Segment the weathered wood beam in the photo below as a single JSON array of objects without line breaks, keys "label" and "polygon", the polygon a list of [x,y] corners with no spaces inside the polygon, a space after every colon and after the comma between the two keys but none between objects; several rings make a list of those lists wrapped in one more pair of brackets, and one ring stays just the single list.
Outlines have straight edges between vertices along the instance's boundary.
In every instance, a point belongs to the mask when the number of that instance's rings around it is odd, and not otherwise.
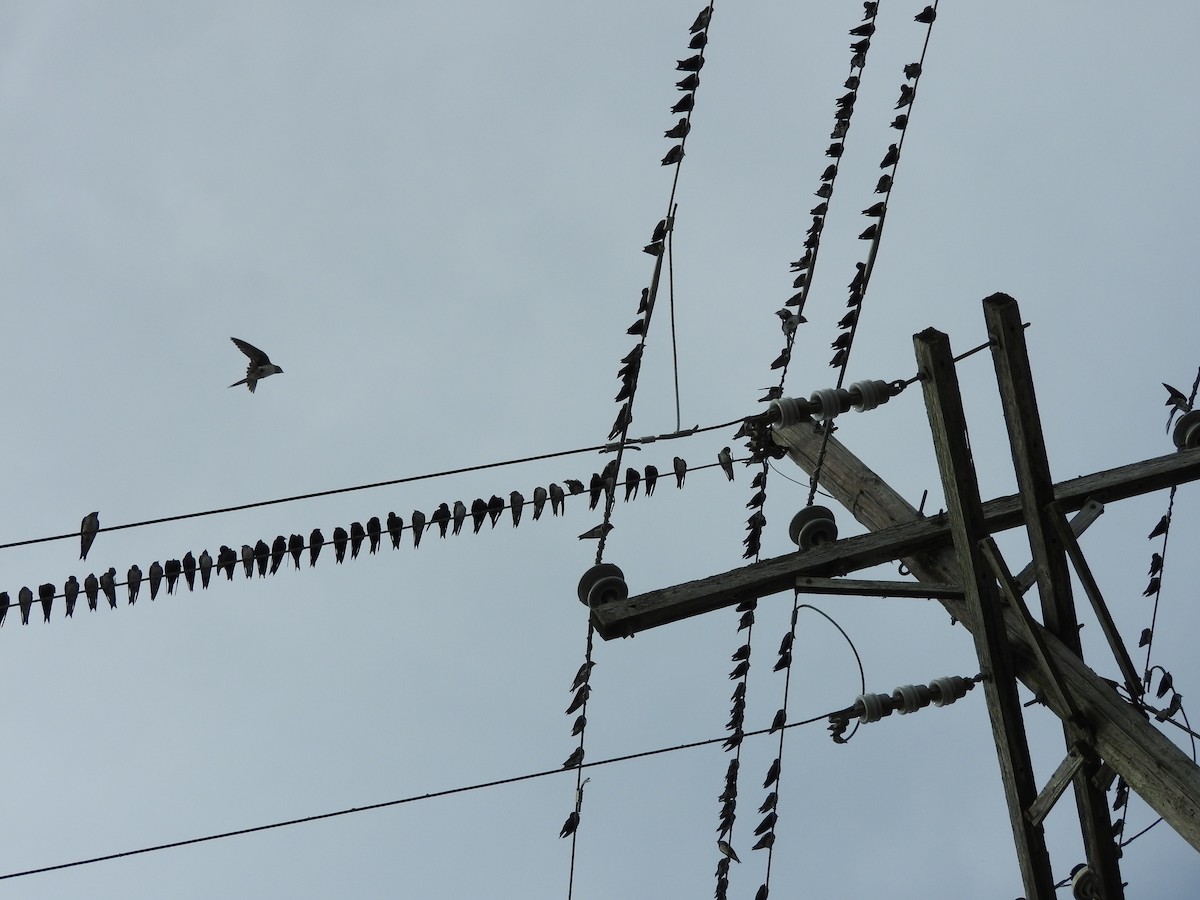
[{"label": "weathered wood beam", "polygon": [[809,594],[855,596],[874,596],[886,598],[906,598],[963,600],[965,590],[959,585],[925,583],[918,581],[897,581],[839,578],[820,578],[813,576],[800,576],[795,581],[795,591]]},{"label": "weathered wood beam", "polygon": [[1025,816],[1039,794],[1033,772],[1003,614],[996,585],[980,545],[988,536],[950,342],[945,334],[929,329],[914,337],[917,360],[949,517],[954,549],[962,572],[967,604],[974,612],[976,649],[984,677],[983,685],[1025,892],[1031,900],[1052,900],[1056,890],[1042,828]]},{"label": "weathered wood beam", "polygon": [[[984,315],[987,326],[1032,557],[1035,565],[1044,626],[1082,659],[1082,650],[1066,552],[1053,520],[1054,490],[1023,328],[1016,299],[999,292],[983,300]],[[1086,771],[1079,772],[1073,781],[1088,863],[1102,886],[1104,900],[1123,900],[1117,847],[1112,836],[1111,819],[1105,794],[1091,782]],[[1068,718],[1062,721],[1067,746],[1091,739],[1083,725]]]}]

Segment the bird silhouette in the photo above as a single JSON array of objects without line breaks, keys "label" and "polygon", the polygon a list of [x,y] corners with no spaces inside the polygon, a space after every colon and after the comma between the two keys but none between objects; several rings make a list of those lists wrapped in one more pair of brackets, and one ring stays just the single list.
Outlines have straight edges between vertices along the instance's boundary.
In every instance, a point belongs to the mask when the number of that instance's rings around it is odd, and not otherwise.
[{"label": "bird silhouette", "polygon": [[189,591],[194,590],[194,583],[197,565],[196,560],[192,552],[188,551],[182,559],[182,565],[183,573],[187,583]]},{"label": "bird silhouette", "polygon": [[567,769],[574,768],[580,765],[584,758],[584,748],[581,746],[575,749],[564,762],[562,768]]},{"label": "bird silhouette", "polygon": [[749,670],[749,660],[742,660],[729,674],[729,680],[737,680],[745,676]]},{"label": "bird silhouette", "polygon": [[[64,592],[66,611],[66,617],[73,617],[74,609],[80,589],[80,585],[75,575],[71,575],[68,579],[64,586]],[[7,592],[4,596],[4,602],[7,606],[8,597]],[[3,612],[0,612],[0,622],[3,618]]]},{"label": "bird silhouette", "polygon": [[871,19],[877,15],[878,3],[873,0],[863,3],[864,9],[864,20]]},{"label": "bird silhouette", "polygon": [[217,561],[217,574],[219,575],[224,568],[228,580],[232,581],[237,558],[237,554],[232,548],[225,545],[220,546]]},{"label": "bird silhouette", "polygon": [[754,831],[754,835],[761,835],[769,831],[773,830],[777,820],[777,814],[773,811],[769,811]]},{"label": "bird silhouette", "polygon": [[524,496],[518,491],[515,490],[510,493],[510,502],[509,506],[514,528],[518,526],[522,513],[524,502]]},{"label": "bird silhouette", "polygon": [[254,393],[258,381],[276,373],[283,373],[282,368],[273,364],[265,353],[252,345],[240,339],[231,337],[232,342],[249,358],[246,378],[234,383],[230,387],[246,384],[250,392]]},{"label": "bird silhouette", "polygon": [[684,60],[677,60],[676,71],[698,72],[704,66],[704,56],[697,54]]},{"label": "bird silhouette", "polygon": [[891,175],[885,173],[878,181],[874,191],[875,193],[886,194],[891,190],[893,180]]},{"label": "bird silhouette", "polygon": [[288,552],[292,557],[296,568],[300,569],[300,564],[301,555],[305,547],[305,542],[303,536],[294,533],[290,535],[288,543]]},{"label": "bird silhouette", "polygon": [[99,516],[98,512],[94,511],[85,516],[81,523],[80,535],[81,537],[81,550],[80,559],[85,560],[97,534],[99,529]]},{"label": "bird silhouette", "polygon": [[152,601],[156,598],[158,592],[164,575],[164,570],[161,564],[157,560],[149,566],[148,577]]},{"label": "bird silhouette", "polygon": [[733,461],[730,447],[726,446],[718,454],[718,461],[722,469],[730,482],[734,481]]},{"label": "bird silhouette", "polygon": [[936,17],[936,12],[933,6],[926,6],[923,10],[914,17],[914,21],[924,24],[932,24]]},{"label": "bird silhouette", "polygon": [[588,682],[592,668],[596,665],[593,661],[585,661],[578,670],[568,691],[574,691]]},{"label": "bird silhouette", "polygon": [[671,147],[661,161],[661,166],[666,166],[676,164],[680,162],[684,155],[684,151],[682,143]]},{"label": "bird silhouette", "polygon": [[348,532],[341,525],[334,528],[332,538],[335,550],[335,562],[339,564],[343,563],[349,537]]},{"label": "bird silhouette", "polygon": [[740,860],[731,845],[724,840],[718,840],[717,844],[719,852],[726,857],[734,862],[740,863]]},{"label": "bird silhouette", "polygon": [[107,571],[101,574],[99,581],[102,590],[112,609],[117,609],[116,589],[115,580],[116,572],[115,568],[110,567]]},{"label": "bird silhouette", "polygon": [[1148,645],[1152,639],[1152,630],[1149,628],[1144,628],[1141,633],[1139,638],[1138,647],[1143,647]]},{"label": "bird silhouette", "polygon": [[583,706],[591,690],[590,685],[584,683],[576,692],[571,702],[566,710],[566,714],[569,715],[575,712]]},{"label": "bird silhouette", "polygon": [[412,514],[411,523],[413,534],[414,549],[418,548],[426,521],[426,515],[418,510],[414,510]]},{"label": "bird silhouette", "polygon": [[681,489],[685,481],[687,470],[687,462],[677,455],[673,460],[673,464],[674,472],[677,483],[677,488]]},{"label": "bird silhouette", "polygon": [[99,595],[99,582],[94,573],[89,573],[84,582],[84,592],[88,602],[89,610],[94,612],[97,608],[97,604]]},{"label": "bird silhouette", "polygon": [[[198,567],[201,579],[202,587],[207,589],[209,585],[213,564],[213,559],[206,548],[200,556],[198,563]],[[297,553],[297,567],[298,565],[298,555]]]},{"label": "bird silhouette", "polygon": [[572,728],[571,736],[576,736],[583,733],[586,727],[586,716],[580,715],[575,721]]},{"label": "bird silhouette", "polygon": [[687,118],[680,118],[678,122],[670,129],[664,132],[664,137],[671,139],[681,139],[687,136],[690,129],[690,124]]},{"label": "bird silhouette", "polygon": [[777,757],[772,763],[762,786],[765,789],[778,780],[781,766],[780,759]]},{"label": "bird silhouette", "polygon": [[50,621],[52,605],[56,592],[55,586],[52,582],[39,585],[38,593],[39,601],[43,609],[44,621],[48,623]]},{"label": "bird silhouette", "polygon": [[1169,517],[1164,515],[1148,536],[1148,539],[1152,539],[1158,536],[1165,534],[1169,526]]},{"label": "bird silhouette", "polygon": [[569,478],[564,480],[568,490],[572,496],[584,493],[586,489],[583,484],[583,482],[577,479],[571,479]]},{"label": "bird silhouette", "polygon": [[22,625],[28,625],[30,613],[33,601],[33,592],[29,587],[23,586],[18,593],[18,603],[21,614]]},{"label": "bird silhouette", "polygon": [[[173,595],[182,569],[181,561],[177,559],[168,559],[164,564],[164,572],[167,583],[167,593]],[[101,586],[104,587],[104,577],[101,575]]]},{"label": "bird silhouette", "polygon": [[456,500],[453,507],[453,522],[452,535],[458,535],[465,521],[467,513],[467,508],[464,502],[460,500]]},{"label": "bird silhouette", "polygon": [[593,473],[589,485],[589,510],[594,510],[598,504],[599,500],[604,488],[604,484],[603,479],[600,473]]},{"label": "bird silhouette", "polygon": [[351,560],[356,559],[359,554],[363,543],[366,537],[366,531],[363,525],[357,521],[353,521],[350,527],[351,551]]},{"label": "bird silhouette", "polygon": [[479,497],[472,502],[471,512],[473,523],[473,533],[478,533],[487,517],[488,509],[488,503]]},{"label": "bird silhouette", "polygon": [[905,77],[911,80],[917,79],[922,74],[922,65],[918,62],[914,62],[905,65],[903,70]]},{"label": "bird silhouette", "polygon": [[636,497],[641,479],[641,474],[638,469],[631,467],[627,467],[625,475],[625,488],[624,501],[628,502],[631,498]]},{"label": "bird silhouette", "polygon": [[[671,108],[671,112],[676,114],[690,112],[694,107],[694,93],[687,93],[680,98]],[[680,144],[678,157],[670,161],[675,162],[684,155]],[[685,80],[695,79],[698,83],[698,77],[694,75]],[[669,164],[664,161],[664,165]]]},{"label": "bird silhouette", "polygon": [[708,28],[710,23],[713,10],[711,5],[701,10],[689,30],[693,34],[700,32]]},{"label": "bird silhouette", "polygon": [[532,517],[534,521],[537,521],[541,515],[548,497],[548,492],[544,487],[536,486],[533,492],[533,512]]},{"label": "bird silhouette", "polygon": [[646,324],[646,320],[640,316],[626,329],[626,334],[637,336],[645,335]]},{"label": "bird silhouette", "polygon": [[752,848],[753,850],[764,849],[770,849],[773,845],[775,838],[775,832],[768,832],[761,837],[759,841],[754,844]]},{"label": "bird silhouette", "polygon": [[[274,540],[271,547],[271,562],[269,572],[272,575],[276,574],[287,554],[287,539],[282,535],[278,535]],[[187,560],[185,556],[185,573]]]},{"label": "bird silhouette", "polygon": [[907,127],[908,118],[906,114],[900,114],[889,124],[892,129],[903,130]]},{"label": "bird silhouette", "polygon": [[602,523],[579,535],[579,540],[599,539],[611,531],[615,527],[607,523]]},{"label": "bird silhouette", "polygon": [[565,838],[573,835],[578,827],[580,820],[580,813],[577,811],[571,811],[560,831],[560,838]]},{"label": "bird silhouette", "polygon": [[1161,572],[1163,565],[1163,558],[1159,553],[1155,552],[1152,556],[1150,568],[1148,572],[1148,576],[1153,576],[1158,574]]},{"label": "bird silhouette", "polygon": [[1143,596],[1150,596],[1158,593],[1161,585],[1161,579],[1159,576],[1155,576],[1150,579],[1146,588],[1143,592]]},{"label": "bird silhouette", "polygon": [[737,661],[749,659],[751,652],[751,648],[750,644],[744,644],[737,649],[731,656],[731,661]]},{"label": "bird silhouette", "polygon": [[871,22],[867,22],[848,31],[851,36],[868,37],[874,33],[875,29],[875,25]]},{"label": "bird silhouette", "polygon": [[892,143],[889,147],[883,159],[880,164],[880,168],[887,168],[893,166],[897,163],[899,153],[897,144]]},{"label": "bird silhouette", "polygon": [[2,626],[11,603],[9,592],[0,592],[0,626]]},{"label": "bird silhouette", "polygon": [[772,670],[778,672],[790,667],[792,659],[790,650],[785,650],[780,653],[779,658]]},{"label": "bird silhouette", "polygon": [[142,572],[138,566],[134,563],[129,569],[127,573],[128,601],[131,606],[135,603],[138,595],[142,578]]},{"label": "bird silhouette", "polygon": [[444,539],[447,535],[451,521],[452,515],[449,505],[443,501],[430,516],[430,522],[438,528],[440,537]]},{"label": "bird silhouette", "polygon": [[403,520],[393,512],[389,512],[386,521],[387,528],[393,549],[399,549],[403,526]]},{"label": "bird silhouette", "polygon": [[260,577],[265,577],[267,573],[270,559],[270,549],[264,540],[259,539],[254,546],[254,556],[258,571]]},{"label": "bird silhouette", "polygon": [[645,496],[649,497],[653,495],[659,473],[657,468],[653,465],[647,465],[644,470]]},{"label": "bird silhouette", "polygon": [[1166,693],[1173,688],[1173,677],[1170,672],[1164,672],[1156,692],[1156,697],[1160,699],[1165,696]]},{"label": "bird silhouette", "polygon": [[707,37],[706,32],[701,31],[693,35],[688,44],[689,49],[703,49],[707,43]]},{"label": "bird silhouette", "polygon": [[[253,576],[254,558],[254,548],[248,544],[243,544],[241,550],[240,555],[243,566],[245,577],[249,579]],[[170,566],[170,560],[166,566],[169,572]],[[168,593],[172,593],[169,587]]]},{"label": "bird silhouette", "polygon": [[373,554],[377,553],[381,543],[382,525],[378,516],[372,516],[368,521],[366,527],[369,544],[369,552]]},{"label": "bird silhouette", "polygon": [[562,488],[556,483],[551,483],[548,488],[553,516],[557,516],[565,509],[565,494]]},{"label": "bird silhouette", "polygon": [[[697,73],[692,73],[676,83],[677,90],[689,92],[696,90],[699,84],[699,78]],[[662,238],[655,238],[656,241]]]},{"label": "bird silhouette", "polygon": [[[316,562],[324,542],[323,534],[319,528],[315,528],[310,534],[309,543],[309,551],[310,567],[315,567]],[[398,536],[396,539],[396,546],[398,546]]]},{"label": "bird silhouette", "polygon": [[505,507],[504,500],[497,495],[492,495],[488,502],[487,507],[489,518],[490,516],[491,527],[494,528],[503,512]]}]

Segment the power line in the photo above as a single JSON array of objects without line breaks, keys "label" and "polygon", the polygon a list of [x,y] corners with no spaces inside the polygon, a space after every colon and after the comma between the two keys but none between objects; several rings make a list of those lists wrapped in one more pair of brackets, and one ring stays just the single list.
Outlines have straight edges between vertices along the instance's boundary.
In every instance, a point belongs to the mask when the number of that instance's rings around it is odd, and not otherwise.
[{"label": "power line", "polygon": [[[390,807],[511,784],[564,773],[572,770],[556,768],[480,783],[339,810],[171,842],[84,859],[0,875],[0,881],[119,859],[137,855],[240,836]],[[582,769],[622,762],[704,746],[725,741],[723,736],[619,756],[582,764]],[[834,711],[784,726],[789,728],[813,724],[839,712]],[[767,734],[768,728],[746,733],[750,736]]]}]

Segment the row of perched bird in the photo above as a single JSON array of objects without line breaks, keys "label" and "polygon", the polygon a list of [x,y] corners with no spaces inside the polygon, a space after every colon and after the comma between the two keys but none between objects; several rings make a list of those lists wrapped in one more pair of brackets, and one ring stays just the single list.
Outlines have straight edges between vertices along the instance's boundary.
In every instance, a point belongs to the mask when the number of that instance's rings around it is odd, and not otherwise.
[{"label": "row of perched bird", "polygon": [[[625,502],[635,498],[642,488],[646,497],[654,495],[660,470],[652,464],[641,469],[627,467],[624,480],[619,482],[615,458],[601,472],[593,473],[588,484],[576,478],[535,488],[528,503],[520,491],[511,491],[507,501],[495,494],[488,501],[478,497],[468,508],[464,502],[442,503],[430,514],[415,510],[408,523],[391,511],[383,522],[377,517],[332,530],[332,542],[336,563],[357,558],[365,543],[372,555],[378,551],[386,533],[393,548],[399,549],[404,529],[412,532],[413,548],[418,547],[426,529],[437,529],[440,537],[459,534],[469,517],[476,534],[489,519],[493,528],[507,509],[515,528],[520,522],[527,504],[532,508],[532,520],[539,520],[548,504],[555,517],[563,513],[567,496],[589,495],[589,509],[595,509],[602,495],[611,497],[623,485]],[[276,574],[289,554],[297,569],[306,550],[310,567],[314,567],[327,539],[318,527],[306,539],[301,534],[278,535],[270,545],[260,539],[255,545],[243,544],[239,551],[223,544],[215,558],[205,549],[198,558],[190,551],[182,558],[153,563],[145,574],[137,564],[129,567],[125,581],[118,581],[116,568],[86,576],[82,583],[72,574],[60,594],[53,582],[40,585],[36,594],[48,622],[54,600],[64,598],[67,617],[72,617],[80,591],[84,594],[90,610],[96,610],[102,593],[112,608],[117,607],[117,587],[126,587],[129,604],[137,601],[144,580],[154,600],[165,582],[168,595],[174,593],[181,578],[192,591],[198,575],[202,587],[207,589],[214,572],[232,580],[239,563],[248,579],[257,571],[260,577]],[[94,511],[84,518],[80,529],[81,559],[85,559],[99,531],[99,513]],[[33,589],[24,586],[17,594],[22,623],[27,625],[34,601]],[[675,456],[671,468],[677,487],[682,489],[688,470],[687,461]],[[13,602],[8,592],[0,592],[0,626]],[[590,529],[580,539],[599,537],[596,529]]]}]

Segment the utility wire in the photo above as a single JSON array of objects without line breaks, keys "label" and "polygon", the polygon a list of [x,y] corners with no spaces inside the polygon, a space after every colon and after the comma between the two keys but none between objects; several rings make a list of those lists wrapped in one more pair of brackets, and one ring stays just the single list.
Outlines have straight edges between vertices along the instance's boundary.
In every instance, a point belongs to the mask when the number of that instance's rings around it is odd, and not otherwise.
[{"label": "utility wire", "polygon": [[[148,853],[208,842],[401,805],[423,800],[427,800],[561,774],[568,770],[556,768],[485,782],[356,807],[349,808],[266,824],[124,851],[105,855],[0,875],[0,880],[6,880],[123,858]],[[724,742],[724,736],[638,752],[582,764],[584,768],[597,767]],[[835,711],[791,724],[785,727],[797,727],[822,721],[839,711]],[[766,728],[746,734],[754,736],[768,733]]]}]

